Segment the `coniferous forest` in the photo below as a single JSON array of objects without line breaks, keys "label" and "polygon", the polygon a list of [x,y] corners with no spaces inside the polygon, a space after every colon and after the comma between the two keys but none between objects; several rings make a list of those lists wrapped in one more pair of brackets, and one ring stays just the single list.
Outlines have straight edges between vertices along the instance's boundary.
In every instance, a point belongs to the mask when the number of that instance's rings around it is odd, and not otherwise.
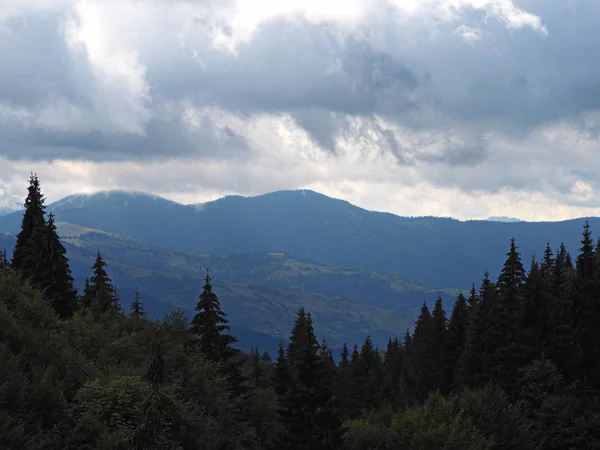
[{"label": "coniferous forest", "polygon": [[340,360],[335,362],[331,349],[315,335],[311,313],[300,307],[290,330],[289,346],[280,346],[275,356],[256,349],[246,354],[236,349],[236,338],[230,334],[226,313],[222,310],[209,273],[198,290],[196,314],[191,321],[178,309],[159,320],[151,320],[144,312],[144,293],[137,291],[133,299],[121,299],[110,278],[110,269],[99,252],[91,265],[83,293],[75,289],[66,251],[57,233],[53,215],[47,212],[38,177],[32,174],[20,232],[11,258],[5,251],[0,256],[0,448],[9,450],[92,449],[258,449],[346,449],[350,450],[447,449],[600,449],[600,241],[594,242],[591,228],[584,223],[580,246],[572,255],[564,246],[540,248],[542,257],[524,263],[514,240],[509,243],[505,263],[497,280],[492,280],[483,266],[484,278],[467,293],[459,294],[451,311],[445,311],[440,298],[423,307],[413,329],[400,336],[391,336],[385,349],[376,349],[367,335],[361,345],[345,345]]}]

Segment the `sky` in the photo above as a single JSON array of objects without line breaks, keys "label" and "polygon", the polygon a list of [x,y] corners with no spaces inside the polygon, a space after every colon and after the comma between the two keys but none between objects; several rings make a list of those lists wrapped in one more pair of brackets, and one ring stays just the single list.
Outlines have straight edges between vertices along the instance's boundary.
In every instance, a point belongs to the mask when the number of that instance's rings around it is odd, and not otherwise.
[{"label": "sky", "polygon": [[284,189],[311,189],[369,209],[411,216],[426,215],[448,216],[464,219],[507,216],[530,220],[551,220],[600,215],[600,58],[596,57],[600,33],[600,2],[593,0],[0,0],[0,205],[22,204],[30,171],[38,172],[48,202],[70,194],[110,189],[146,191],[184,203],[205,202],[228,194],[253,195]]}]

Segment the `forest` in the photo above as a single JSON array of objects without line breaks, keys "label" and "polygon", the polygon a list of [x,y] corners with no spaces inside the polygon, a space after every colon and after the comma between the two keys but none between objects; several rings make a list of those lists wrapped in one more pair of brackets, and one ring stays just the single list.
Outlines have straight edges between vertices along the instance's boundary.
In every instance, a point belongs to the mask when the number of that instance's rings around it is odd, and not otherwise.
[{"label": "forest", "polygon": [[561,243],[554,252],[550,244],[525,267],[513,238],[499,277],[493,281],[483,267],[484,279],[466,294],[459,294],[451,311],[445,312],[441,299],[423,305],[413,329],[400,336],[391,336],[385,349],[376,348],[368,335],[360,345],[345,345],[340,359],[336,361],[326,342],[316,337],[311,313],[299,305],[294,324],[290,324],[289,344],[272,356],[257,349],[247,353],[238,350],[208,273],[199,291],[196,314],[191,321],[177,309],[157,321],[145,316],[142,291],[130,299],[121,298],[109,276],[110,268],[98,252],[82,293],[75,289],[66,251],[57,232],[52,213],[47,214],[38,176],[31,175],[20,231],[11,258],[5,250],[0,257],[0,447],[7,450],[96,449],[316,450],[489,449],[600,449],[600,240],[594,242],[589,224],[584,223],[581,245],[573,255]]}]

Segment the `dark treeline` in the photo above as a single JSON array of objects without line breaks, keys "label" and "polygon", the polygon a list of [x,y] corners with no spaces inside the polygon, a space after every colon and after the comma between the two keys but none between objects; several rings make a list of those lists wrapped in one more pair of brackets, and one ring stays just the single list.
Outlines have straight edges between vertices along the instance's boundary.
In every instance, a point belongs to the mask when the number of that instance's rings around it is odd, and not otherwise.
[{"label": "dark treeline", "polygon": [[311,313],[301,308],[292,327],[288,347],[281,346],[273,357],[256,349],[247,354],[238,350],[208,273],[191,322],[179,309],[156,321],[145,316],[142,292],[137,291],[127,311],[109,276],[107,264],[98,253],[81,295],[75,290],[65,250],[57,234],[52,214],[46,214],[38,179],[32,175],[21,228],[11,261],[5,252],[0,253],[0,445],[8,450],[27,449],[317,449],[380,450],[389,449],[600,449],[600,243],[593,243],[589,227],[585,224],[581,247],[574,259],[562,244],[554,254],[549,244],[540,261],[534,259],[526,271],[513,239],[500,275],[495,282],[487,276],[465,296],[460,293],[448,318],[439,298],[431,309],[424,305],[412,331],[390,339],[385,349],[376,349],[368,336],[361,346],[343,347],[341,362],[335,362],[327,343],[316,338]]}]

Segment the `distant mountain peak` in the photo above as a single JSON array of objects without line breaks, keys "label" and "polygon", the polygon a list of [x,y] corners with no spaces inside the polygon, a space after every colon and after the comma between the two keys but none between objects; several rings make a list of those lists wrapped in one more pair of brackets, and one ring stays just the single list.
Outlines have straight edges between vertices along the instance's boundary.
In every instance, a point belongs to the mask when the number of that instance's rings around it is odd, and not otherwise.
[{"label": "distant mountain peak", "polygon": [[122,190],[116,189],[114,190],[105,190],[92,193],[81,193],[73,194],[50,204],[48,207],[49,210],[58,209],[71,209],[80,208],[91,203],[98,201],[109,201],[115,203],[123,203],[123,206],[127,206],[129,200],[150,200],[179,205],[179,203],[172,201],[158,195],[141,191]]},{"label": "distant mountain peak", "polygon": [[524,220],[516,218],[504,216],[491,216],[486,219],[486,221],[499,222],[512,223],[516,223],[525,222]]}]

